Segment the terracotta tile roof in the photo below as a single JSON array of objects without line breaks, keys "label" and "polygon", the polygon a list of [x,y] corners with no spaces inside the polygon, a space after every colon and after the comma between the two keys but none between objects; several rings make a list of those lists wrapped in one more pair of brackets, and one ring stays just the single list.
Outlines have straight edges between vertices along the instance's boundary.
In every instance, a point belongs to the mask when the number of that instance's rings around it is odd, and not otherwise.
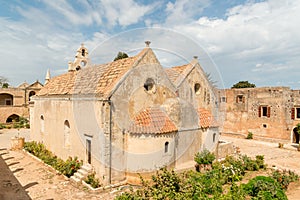
[{"label": "terracotta tile roof", "polygon": [[66,94],[72,94],[73,92],[74,85],[76,76],[76,72],[69,72],[53,78],[39,91],[37,95],[40,96],[47,95]]},{"label": "terracotta tile roof", "polygon": [[69,72],[56,77],[52,78],[38,94],[38,96],[49,95],[75,94],[93,94],[102,97],[107,97],[114,88],[118,82],[122,79],[123,75],[127,73],[147,52],[151,48],[145,48],[137,55],[133,57],[129,57],[105,64],[100,65],[88,66],[78,71],[74,72]]},{"label": "terracotta tile roof", "polygon": [[202,108],[200,108],[196,111],[198,111],[199,119],[199,126],[202,128],[214,127],[218,125],[217,124],[214,118],[209,110]]},{"label": "terracotta tile roof", "polygon": [[150,107],[152,108],[147,108],[138,113],[134,118],[132,123],[130,126],[128,131],[131,133],[139,133],[144,134],[142,133],[154,134],[158,134],[169,133],[178,131],[177,127],[175,125],[170,119],[164,111],[163,111],[158,107]]},{"label": "terracotta tile roof", "polygon": [[165,71],[167,74],[169,78],[173,83],[176,87],[177,86],[181,83],[182,79],[184,79],[189,71],[190,68],[191,70],[192,65],[190,64],[186,64],[186,65],[171,67],[173,68],[166,68]]}]

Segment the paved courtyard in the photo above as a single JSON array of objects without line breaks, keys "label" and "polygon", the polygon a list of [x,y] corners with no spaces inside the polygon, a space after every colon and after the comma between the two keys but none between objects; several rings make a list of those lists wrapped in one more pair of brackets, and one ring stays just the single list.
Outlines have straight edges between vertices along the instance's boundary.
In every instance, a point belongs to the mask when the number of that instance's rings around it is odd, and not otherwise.
[{"label": "paved courtyard", "polygon": [[[1,183],[0,188],[0,200],[13,199],[11,200],[20,199],[82,199],[113,199],[114,195],[114,191],[107,191],[104,193],[94,193],[81,186],[79,187],[75,186],[65,177],[56,173],[53,169],[45,165],[22,151],[10,151],[10,138],[18,135],[24,137],[29,141],[29,130],[5,130],[0,130],[0,179]],[[300,174],[300,154],[292,144],[285,144],[285,149],[279,149],[277,143],[273,143],[254,140],[250,140],[221,136],[222,140],[230,141],[241,150],[241,154],[246,154],[250,156],[261,154],[265,155],[265,160],[268,166],[275,166],[284,169],[290,169]],[[297,185],[292,191],[288,191],[289,199],[299,199],[300,193],[300,189]]]}]

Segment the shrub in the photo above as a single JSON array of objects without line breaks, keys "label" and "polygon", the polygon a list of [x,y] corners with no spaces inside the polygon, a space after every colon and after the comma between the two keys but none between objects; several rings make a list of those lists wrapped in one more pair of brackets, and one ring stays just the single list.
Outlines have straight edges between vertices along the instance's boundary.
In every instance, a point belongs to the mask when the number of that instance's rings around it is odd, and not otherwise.
[{"label": "shrub", "polygon": [[0,123],[0,129],[4,129],[5,127],[6,126]]},{"label": "shrub", "polygon": [[248,183],[243,185],[243,188],[247,194],[253,197],[257,197],[257,199],[278,199],[287,200],[287,198],[279,183],[272,178],[271,177],[261,176],[257,176],[249,181]]},{"label": "shrub", "polygon": [[53,154],[51,151],[47,150],[44,144],[33,141],[31,142],[26,142],[24,145],[24,149],[35,156],[39,158],[45,163],[51,166],[60,172],[64,175],[68,177],[70,177],[82,166],[83,162],[84,161],[79,161],[77,157],[71,158],[73,157],[69,157],[66,161],[64,161]]},{"label": "shrub", "polygon": [[201,164],[212,164],[212,163],[215,159],[215,155],[206,149],[205,149],[201,152],[197,152],[194,158],[195,162],[200,165]]},{"label": "shrub", "polygon": [[289,171],[284,170],[283,172],[278,171],[280,170],[275,170],[274,172],[273,170],[271,177],[272,175],[272,178],[276,180],[281,186],[281,188],[286,190],[291,182],[294,182],[299,180],[299,176],[295,173],[289,170]]},{"label": "shrub", "polygon": [[253,133],[252,132],[248,132],[248,134],[246,138],[247,139],[253,139]]},{"label": "shrub", "polygon": [[100,183],[99,179],[95,177],[95,173],[90,173],[92,174],[88,174],[88,175],[84,181],[88,184],[90,184],[93,188],[97,188],[101,186]]}]

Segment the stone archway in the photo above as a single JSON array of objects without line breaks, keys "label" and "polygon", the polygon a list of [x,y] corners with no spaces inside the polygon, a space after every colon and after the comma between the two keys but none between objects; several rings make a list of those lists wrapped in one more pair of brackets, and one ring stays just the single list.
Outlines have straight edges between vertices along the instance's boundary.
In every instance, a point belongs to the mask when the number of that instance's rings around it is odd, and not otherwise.
[{"label": "stone archway", "polygon": [[18,122],[20,117],[21,116],[15,115],[17,114],[13,114],[11,115],[6,119],[6,123]]},{"label": "stone archway", "polygon": [[17,122],[20,120],[20,116],[15,114],[10,115],[6,120],[6,123]]},{"label": "stone archway", "polygon": [[299,145],[299,141],[300,137],[298,133],[297,132],[297,128],[296,126],[293,130],[293,137],[292,142],[294,143],[298,143]]}]

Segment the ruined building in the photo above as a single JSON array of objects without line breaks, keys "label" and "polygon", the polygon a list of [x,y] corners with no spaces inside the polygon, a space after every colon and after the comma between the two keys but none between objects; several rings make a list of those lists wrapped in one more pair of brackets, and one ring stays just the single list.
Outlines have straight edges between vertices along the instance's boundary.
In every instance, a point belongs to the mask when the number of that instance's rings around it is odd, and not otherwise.
[{"label": "ruined building", "polygon": [[288,87],[263,87],[261,88],[228,89],[219,91],[219,96],[220,108],[224,115],[225,119],[221,132],[226,134],[235,135],[241,135],[246,136],[249,132],[253,133],[254,137],[258,139],[284,140],[290,142],[299,143],[299,134],[297,134],[295,128],[298,123],[300,123],[300,90],[292,90]]},{"label": "ruined building", "polygon": [[37,81],[33,83],[29,85],[29,84],[25,82],[19,86],[18,87],[0,88],[0,123],[8,123],[19,120],[19,117],[22,117],[29,118],[29,107],[28,107],[31,96],[35,95],[43,86],[39,81]]},{"label": "ruined building", "polygon": [[74,62],[69,62],[67,73],[51,78],[48,82],[33,99],[33,103],[31,107],[31,139],[42,142],[59,157],[66,159],[70,156],[77,156],[87,164],[91,165],[104,185],[115,183],[125,180],[129,182],[134,181],[138,173],[149,174],[162,167],[167,166],[182,169],[188,162],[192,163],[195,153],[205,148],[215,150],[219,136],[218,126],[216,122],[218,108],[216,106],[217,97],[213,89],[201,67],[196,57],[188,64],[164,69],[147,42],[147,46],[134,56],[103,64],[92,64],[89,58],[87,49],[82,45],[77,51]]}]

